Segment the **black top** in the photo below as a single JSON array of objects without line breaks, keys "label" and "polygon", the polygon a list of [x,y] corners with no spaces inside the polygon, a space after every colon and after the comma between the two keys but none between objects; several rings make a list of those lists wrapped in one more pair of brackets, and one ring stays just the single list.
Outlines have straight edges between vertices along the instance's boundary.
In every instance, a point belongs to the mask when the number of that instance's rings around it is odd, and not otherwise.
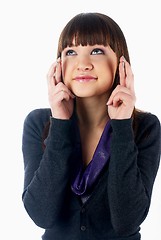
[{"label": "black top", "polygon": [[[73,117],[69,120],[60,120],[52,118],[50,109],[36,109],[29,113],[24,122],[23,139],[22,147],[23,153],[25,170],[23,200],[26,210],[36,225],[46,230],[41,239],[48,240],[126,240],[136,240],[140,239],[140,226],[148,214],[150,204],[153,185],[159,167],[161,148],[161,133],[160,123],[158,119],[155,115],[148,113],[139,113],[137,116],[137,130],[134,137],[132,123],[132,119],[120,120],[111,120],[112,131],[111,138],[111,155],[108,164],[103,171],[89,199],[83,204],[79,197],[72,192],[71,187],[71,175],[77,159],[72,157],[74,152],[80,148],[79,130],[73,126]],[[44,130],[49,121],[50,123],[49,133],[45,143],[45,149],[43,143]]]}]

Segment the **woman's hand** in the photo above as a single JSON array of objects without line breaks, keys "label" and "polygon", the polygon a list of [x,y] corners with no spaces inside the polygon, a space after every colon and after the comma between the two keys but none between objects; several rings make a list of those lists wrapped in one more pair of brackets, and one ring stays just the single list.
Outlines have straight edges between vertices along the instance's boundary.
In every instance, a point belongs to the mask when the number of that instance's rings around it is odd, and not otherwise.
[{"label": "woman's hand", "polygon": [[61,63],[59,58],[55,63],[52,64],[47,75],[48,87],[48,96],[50,107],[51,107],[52,117],[59,119],[70,119],[71,115],[72,117],[74,103],[73,102],[74,95],[71,92],[62,81],[61,78]]},{"label": "woman's hand", "polygon": [[111,94],[107,103],[108,107],[108,113],[110,118],[113,119],[126,119],[131,118],[135,105],[136,100],[134,88],[134,79],[133,72],[132,72],[130,64],[126,61],[124,57],[121,57],[120,59],[119,68],[120,84],[115,88]]}]

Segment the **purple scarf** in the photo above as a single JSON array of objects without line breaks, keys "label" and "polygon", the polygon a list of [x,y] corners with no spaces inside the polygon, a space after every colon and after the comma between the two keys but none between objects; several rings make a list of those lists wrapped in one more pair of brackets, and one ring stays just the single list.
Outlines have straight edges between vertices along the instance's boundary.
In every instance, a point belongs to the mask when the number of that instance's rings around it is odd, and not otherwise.
[{"label": "purple scarf", "polygon": [[77,175],[72,184],[72,191],[76,194],[82,196],[89,195],[101,172],[108,161],[110,156],[110,136],[111,130],[110,132],[111,127],[110,126],[110,122],[108,121],[105,127],[94,154],[92,159],[84,171],[82,164]]}]

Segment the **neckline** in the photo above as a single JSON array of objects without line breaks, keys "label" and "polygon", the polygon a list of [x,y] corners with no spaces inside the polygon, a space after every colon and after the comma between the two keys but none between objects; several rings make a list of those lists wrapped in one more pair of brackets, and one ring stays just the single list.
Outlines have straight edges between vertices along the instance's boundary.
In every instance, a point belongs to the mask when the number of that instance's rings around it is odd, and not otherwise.
[{"label": "neckline", "polygon": [[95,151],[92,159],[86,167],[85,169],[81,160],[79,167],[78,165],[78,167],[72,182],[72,190],[75,194],[83,196],[88,195],[90,191],[91,192],[101,173],[107,163],[110,156],[110,139],[111,127],[110,122],[109,120],[106,124]]}]

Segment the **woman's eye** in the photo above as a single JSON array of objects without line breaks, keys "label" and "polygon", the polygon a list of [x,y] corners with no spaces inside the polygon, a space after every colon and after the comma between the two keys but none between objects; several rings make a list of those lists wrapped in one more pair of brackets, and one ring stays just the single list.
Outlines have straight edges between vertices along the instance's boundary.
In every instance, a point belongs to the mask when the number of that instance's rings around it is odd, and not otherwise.
[{"label": "woman's eye", "polygon": [[94,55],[104,54],[104,51],[100,49],[96,48],[98,49],[94,49],[91,54]]},{"label": "woman's eye", "polygon": [[73,50],[68,50],[66,53],[67,57],[68,56],[76,55],[76,52]]}]

